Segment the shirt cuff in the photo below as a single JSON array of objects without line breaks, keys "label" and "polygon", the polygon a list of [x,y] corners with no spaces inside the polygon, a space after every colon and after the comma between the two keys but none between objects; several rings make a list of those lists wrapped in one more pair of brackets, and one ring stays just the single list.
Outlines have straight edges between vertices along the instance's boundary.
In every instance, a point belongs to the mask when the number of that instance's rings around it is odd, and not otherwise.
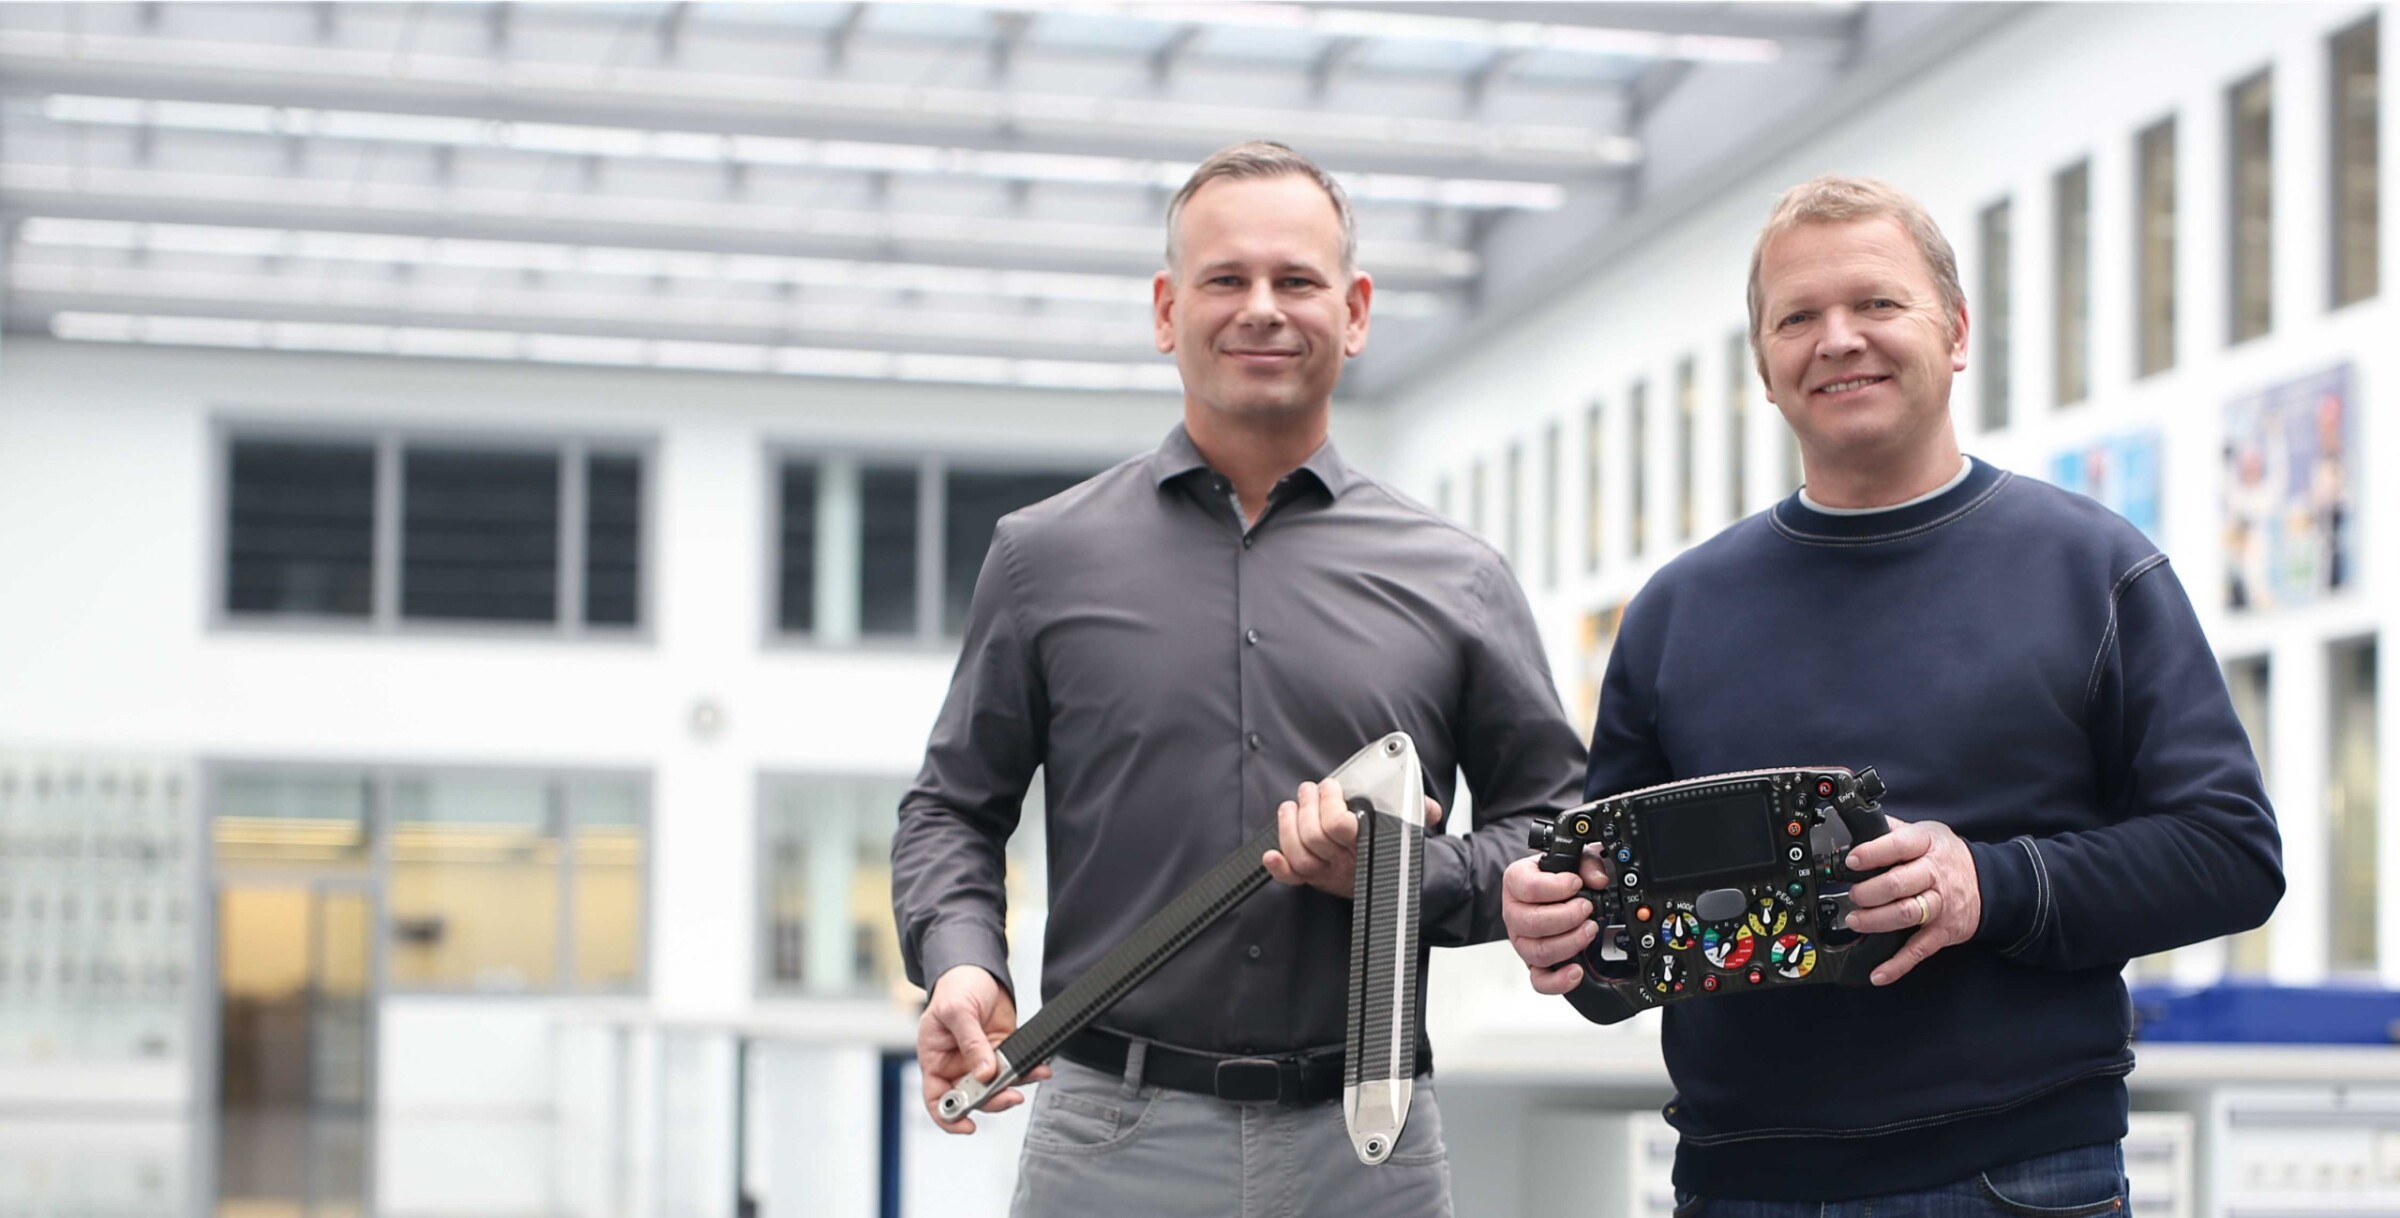
[{"label": "shirt cuff", "polygon": [[1425,942],[1446,947],[1473,942],[1474,900],[1469,878],[1466,843],[1460,837],[1428,836],[1425,842],[1423,878],[1420,891],[1420,924]]},{"label": "shirt cuff", "polygon": [[2053,913],[2047,871],[2042,865],[2037,848],[2030,838],[2020,837],[1997,843],[1967,842],[1976,869],[1981,905],[1981,921],[1974,940],[1995,946],[2003,955],[2014,956],[2037,940]]},{"label": "shirt cuff", "polygon": [[928,992],[950,968],[966,965],[980,967],[992,975],[1014,1002],[1016,992],[1006,961],[1006,945],[1002,938],[978,926],[954,924],[936,926],[927,931],[921,947],[923,974]]}]

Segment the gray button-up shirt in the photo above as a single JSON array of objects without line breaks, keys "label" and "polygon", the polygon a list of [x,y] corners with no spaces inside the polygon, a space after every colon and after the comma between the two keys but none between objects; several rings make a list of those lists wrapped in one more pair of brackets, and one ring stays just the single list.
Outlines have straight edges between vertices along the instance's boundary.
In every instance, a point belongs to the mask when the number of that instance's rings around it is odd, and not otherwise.
[{"label": "gray button-up shirt", "polygon": [[[1475,831],[1427,839],[1422,941],[1451,946],[1501,938],[1500,881],[1505,864],[1524,853],[1531,817],[1579,803],[1585,750],[1562,712],[1522,589],[1491,546],[1345,465],[1329,442],[1274,488],[1257,524],[1246,527],[1231,490],[1178,426],[1159,449],[1001,520],[977,584],[962,655],[892,844],[894,903],[908,976],[926,986],[956,964],[978,964],[1014,988],[1005,965],[1003,851],[1036,768],[1046,767],[1050,891],[1042,993],[1052,996],[1267,822],[1301,782],[1322,777],[1358,749],[1393,729],[1413,736],[1433,797],[1449,809],[1461,769],[1477,799]],[[1345,1029],[1351,903],[1313,889],[1271,885],[1222,918],[1102,1018],[1101,1025],[1141,1038],[1202,1050],[1255,1054],[1340,1045]]]}]

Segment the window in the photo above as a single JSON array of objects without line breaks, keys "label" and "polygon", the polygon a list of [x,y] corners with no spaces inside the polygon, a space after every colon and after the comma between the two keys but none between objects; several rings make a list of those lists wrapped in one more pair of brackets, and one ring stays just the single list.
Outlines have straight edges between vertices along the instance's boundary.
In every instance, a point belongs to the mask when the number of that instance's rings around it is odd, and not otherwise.
[{"label": "window", "polygon": [[1586,410],[1585,497],[1585,569],[1588,574],[1600,571],[1603,550],[1604,530],[1603,496],[1604,488],[1604,409],[1602,403],[1594,402]]},{"label": "window", "polygon": [[2138,137],[2138,230],[2136,236],[2137,280],[2137,370],[2144,377],[2169,369],[2175,364],[2176,282],[2175,120],[2171,117],[2144,130]]},{"label": "window", "polygon": [[2332,303],[2336,308],[2372,297],[2378,289],[2379,231],[2378,211],[2379,133],[2378,17],[2371,17],[2335,35],[2331,45],[2332,184]]},{"label": "window", "polygon": [[1728,519],[1739,520],[1748,514],[1748,436],[1752,397],[1750,383],[1753,372],[1747,335],[1737,331],[1729,337],[1726,347],[1726,390],[1727,412],[1726,437],[1728,472],[1726,502]]},{"label": "window", "polygon": [[839,645],[868,640],[934,643],[963,635],[981,568],[1001,517],[1084,481],[1089,470],[964,466],[940,458],[866,459],[832,454],[778,460],[774,617],[781,632]]},{"label": "window", "polygon": [[2330,967],[2335,971],[2374,971],[2377,967],[2377,794],[2379,778],[2375,741],[2377,709],[2376,644],[2372,639],[2333,645],[2328,654],[2328,682],[2331,704],[2326,800],[2331,864]]},{"label": "window", "polygon": [[225,606],[228,614],[368,618],[373,612],[373,587],[376,453],[373,444],[260,441],[234,442],[230,451]]},{"label": "window", "polygon": [[2229,341],[2235,344],[2266,334],[2272,326],[2271,249],[2272,213],[2272,75],[2267,71],[2231,88],[2228,95],[2230,284]]},{"label": "window", "polygon": [[1511,565],[1522,571],[1521,532],[1521,491],[1523,480],[1523,456],[1521,443],[1512,442],[1507,449],[1504,484],[1502,533],[1503,537],[1503,552]]},{"label": "window", "polygon": [[2007,427],[2010,415],[2011,301],[2011,203],[2004,199],[1985,208],[1979,219],[1981,294],[1976,330],[1981,335],[1980,424],[1987,433]]},{"label": "window", "polygon": [[1544,432],[1544,493],[1542,513],[1542,579],[1544,588],[1554,590],[1558,585],[1562,468],[1562,448],[1561,425],[1553,420]]},{"label": "window", "polygon": [[238,766],[212,776],[210,816],[218,872],[249,877],[354,875],[382,891],[383,974],[394,988],[510,993],[637,992],[645,985],[649,799],[647,779],[625,774],[565,774],[535,770],[386,771],[352,767]]},{"label": "window", "polygon": [[[2247,734],[2259,768],[2271,791],[2269,698],[2271,673],[2269,660],[2264,656],[2234,661],[2226,666],[2226,677],[2232,704]],[[2228,950],[2227,973],[2235,976],[2264,978],[2270,970],[2270,928],[2264,925],[2233,937]]]},{"label": "window", "polygon": [[1687,355],[1678,364],[1676,422],[1674,434],[1678,505],[1676,520],[1676,542],[1687,543],[1696,531],[1696,453],[1695,434],[1698,405],[1695,359]]},{"label": "window", "polygon": [[[763,992],[793,996],[915,998],[916,990],[906,982],[892,910],[890,856],[899,803],[910,785],[901,778],[775,776],[762,782],[759,827],[760,987]],[[1044,841],[1042,785],[1038,779],[1027,794],[1018,828],[1008,842],[1006,890],[1009,941],[1024,945],[1038,938],[1038,917],[1047,900],[1039,862]]]},{"label": "window", "polygon": [[618,447],[571,442],[480,444],[410,440],[396,435],[344,439],[236,433],[226,439],[225,545],[220,607],[232,622],[352,621],[382,630],[413,623],[537,626],[573,633],[621,633],[642,624],[644,456]]},{"label": "window", "polygon": [[2063,406],[2081,402],[2089,393],[2089,311],[2090,305],[2089,164],[2087,160],[2060,172],[2054,180],[2054,249],[2055,387],[2057,404]]},{"label": "window", "polygon": [[1637,555],[1646,551],[1648,532],[1648,484],[1646,475],[1649,415],[1646,398],[1646,383],[1637,381],[1629,388],[1627,401],[1632,433],[1629,449],[1632,513],[1632,549]]}]

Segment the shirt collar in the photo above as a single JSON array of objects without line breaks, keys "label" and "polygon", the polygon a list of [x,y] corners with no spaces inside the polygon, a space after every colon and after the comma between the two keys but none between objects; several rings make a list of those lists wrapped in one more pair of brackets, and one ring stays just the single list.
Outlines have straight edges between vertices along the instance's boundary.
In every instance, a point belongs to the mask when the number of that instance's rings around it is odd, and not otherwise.
[{"label": "shirt collar", "polygon": [[[1161,485],[1194,471],[1209,468],[1205,459],[1190,438],[1183,424],[1178,422],[1168,434],[1150,461],[1155,482]],[[1337,500],[1358,477],[1340,455],[1333,442],[1328,437],[1295,472],[1304,472],[1314,477]]]}]

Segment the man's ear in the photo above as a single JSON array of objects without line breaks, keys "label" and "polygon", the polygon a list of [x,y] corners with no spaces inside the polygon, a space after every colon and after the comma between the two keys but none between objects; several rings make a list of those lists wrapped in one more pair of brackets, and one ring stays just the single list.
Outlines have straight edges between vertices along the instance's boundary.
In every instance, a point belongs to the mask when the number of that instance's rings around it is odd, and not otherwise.
[{"label": "man's ear", "polygon": [[1953,373],[1964,372],[1967,367],[1969,332],[1969,319],[1965,304],[1961,301],[1956,314],[1951,356]]},{"label": "man's ear", "polygon": [[1173,327],[1173,310],[1175,306],[1174,285],[1170,270],[1161,269],[1153,277],[1153,306],[1156,349],[1161,353],[1172,354],[1176,348]]},{"label": "man's ear", "polygon": [[1345,297],[1346,312],[1344,338],[1344,357],[1356,357],[1363,351],[1368,337],[1373,284],[1370,276],[1361,271],[1353,276]]}]

